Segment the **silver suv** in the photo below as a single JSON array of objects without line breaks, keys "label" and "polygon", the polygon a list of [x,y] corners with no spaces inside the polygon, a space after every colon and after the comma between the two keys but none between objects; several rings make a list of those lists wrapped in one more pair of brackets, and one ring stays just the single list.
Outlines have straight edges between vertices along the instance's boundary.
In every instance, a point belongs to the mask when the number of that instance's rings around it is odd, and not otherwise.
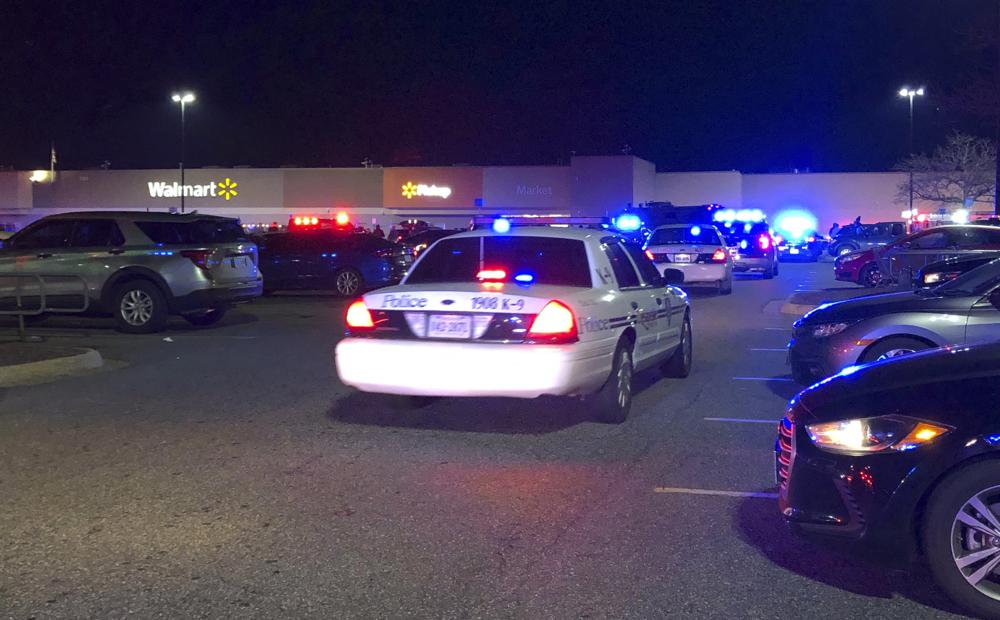
[{"label": "silver suv", "polygon": [[[135,212],[84,212],[53,215],[36,221],[0,245],[0,296],[10,301],[13,275],[43,276],[46,309],[57,311],[88,306],[89,311],[113,315],[120,331],[131,333],[148,333],[164,329],[169,314],[179,314],[196,326],[218,323],[230,305],[251,300],[263,292],[256,245],[248,240],[237,219],[194,214],[184,215]],[[36,290],[36,299],[40,299],[38,279],[19,278],[22,291]],[[89,304],[81,304],[81,286],[85,286]]]}]

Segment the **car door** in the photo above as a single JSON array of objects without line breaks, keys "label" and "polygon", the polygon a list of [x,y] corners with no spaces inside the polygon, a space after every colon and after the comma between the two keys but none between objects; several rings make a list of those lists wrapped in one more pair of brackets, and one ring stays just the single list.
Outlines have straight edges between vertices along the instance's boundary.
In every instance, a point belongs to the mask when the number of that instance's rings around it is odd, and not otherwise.
[{"label": "car door", "polygon": [[666,285],[658,269],[638,245],[624,244],[624,248],[636,267],[642,280],[642,284],[649,292],[654,302],[655,320],[649,319],[656,333],[655,349],[660,352],[672,349],[679,342],[680,326],[680,320],[675,320],[673,316],[677,307],[677,298]]},{"label": "car door", "polygon": [[[58,257],[66,252],[73,229],[73,221],[64,219],[40,220],[5,242],[4,249],[0,253],[0,305],[5,308],[12,304],[15,292],[19,290],[21,295],[32,297],[22,307],[37,308],[43,289],[36,278],[13,278],[3,279],[2,275],[35,276],[56,274]],[[45,290],[46,296],[50,292]]]},{"label": "car door", "polygon": [[656,327],[656,306],[651,290],[644,286],[634,265],[628,256],[626,251],[617,238],[609,238],[602,241],[602,247],[610,263],[621,294],[626,303],[630,318],[636,329],[635,364],[639,366],[656,354],[658,334]]},{"label": "car door", "polygon": [[59,294],[63,296],[59,307],[66,309],[80,308],[82,304],[80,297],[81,286],[85,287],[90,299],[94,301],[98,300],[109,274],[114,272],[128,260],[124,255],[125,239],[116,222],[110,219],[82,219],[74,221],[73,228],[67,248],[50,257],[47,268],[50,272],[69,277],[46,283],[54,290],[58,287]]}]

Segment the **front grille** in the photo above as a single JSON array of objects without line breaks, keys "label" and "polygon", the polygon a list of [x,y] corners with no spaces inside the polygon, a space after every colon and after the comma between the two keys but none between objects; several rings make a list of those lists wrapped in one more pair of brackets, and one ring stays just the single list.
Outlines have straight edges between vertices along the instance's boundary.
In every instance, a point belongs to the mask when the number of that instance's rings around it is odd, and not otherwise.
[{"label": "front grille", "polygon": [[778,431],[778,437],[776,449],[777,455],[776,474],[779,487],[783,487],[787,484],[792,463],[793,457],[793,447],[794,425],[786,416],[779,424]]}]

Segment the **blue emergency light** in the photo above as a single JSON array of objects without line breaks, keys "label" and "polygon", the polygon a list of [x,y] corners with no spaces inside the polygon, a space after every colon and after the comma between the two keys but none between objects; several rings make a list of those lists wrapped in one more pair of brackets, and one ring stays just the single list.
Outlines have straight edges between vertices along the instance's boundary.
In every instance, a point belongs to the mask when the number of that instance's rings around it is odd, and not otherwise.
[{"label": "blue emergency light", "polygon": [[628,213],[617,216],[614,221],[614,224],[617,229],[624,232],[631,232],[639,230],[642,226],[642,220],[638,215]]},{"label": "blue emergency light", "polygon": [[499,218],[493,221],[492,226],[493,231],[500,234],[504,234],[510,232],[511,224],[509,220],[503,218]]}]

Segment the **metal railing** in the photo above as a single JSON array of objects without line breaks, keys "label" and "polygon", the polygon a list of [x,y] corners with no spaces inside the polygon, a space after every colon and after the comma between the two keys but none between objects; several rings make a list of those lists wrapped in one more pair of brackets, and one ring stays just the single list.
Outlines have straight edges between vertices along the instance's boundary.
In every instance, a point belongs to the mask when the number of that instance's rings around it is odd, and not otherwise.
[{"label": "metal railing", "polygon": [[913,277],[921,269],[928,264],[950,258],[982,254],[996,253],[996,250],[967,250],[943,249],[912,249],[891,251],[878,259],[878,267],[884,284],[890,284],[895,283],[898,288],[908,289],[913,287]]},{"label": "metal railing", "polygon": [[[89,307],[90,301],[85,280],[79,275],[33,274],[0,274],[0,316],[18,316],[18,335],[22,341],[26,340],[25,317],[38,316],[45,314],[72,314],[86,312]],[[60,302],[77,297],[81,300],[79,305],[50,305],[50,301],[55,298]]]}]

